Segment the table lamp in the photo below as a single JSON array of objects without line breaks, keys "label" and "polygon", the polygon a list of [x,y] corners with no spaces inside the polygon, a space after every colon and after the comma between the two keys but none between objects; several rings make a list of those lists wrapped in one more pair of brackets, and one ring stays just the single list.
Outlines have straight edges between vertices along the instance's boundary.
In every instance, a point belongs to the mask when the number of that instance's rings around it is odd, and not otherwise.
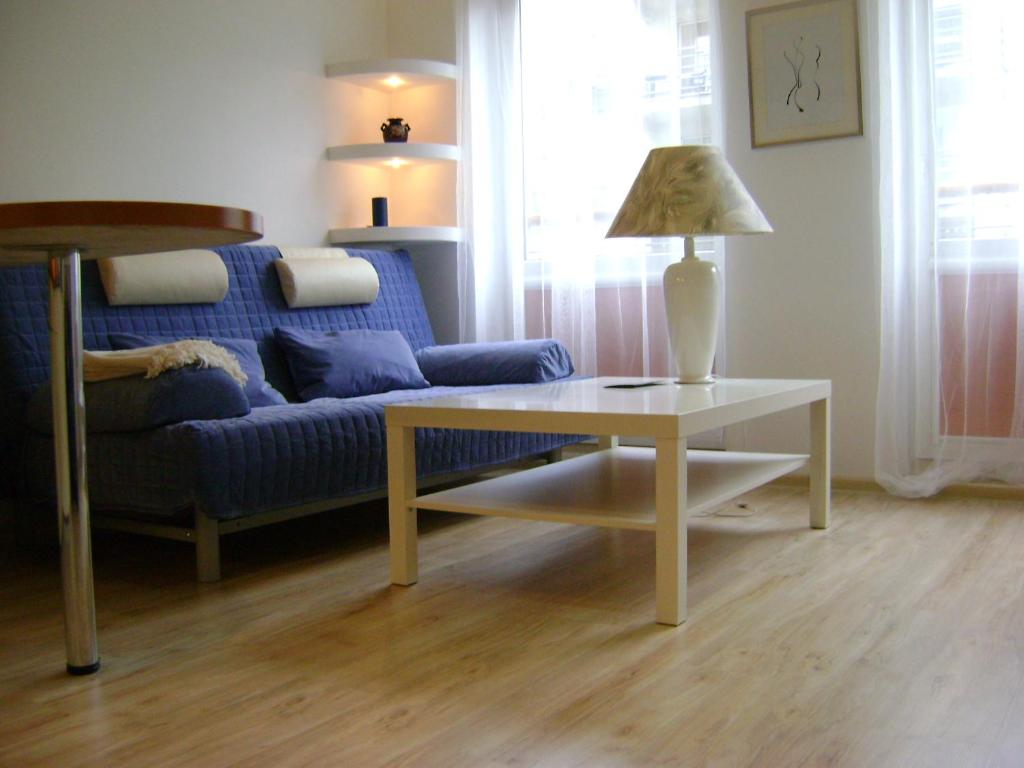
[{"label": "table lamp", "polygon": [[694,236],[765,233],[774,231],[734,171],[715,146],[696,145],[657,148],[650,151],[608,232],[606,237],[647,237],[680,236],[684,237],[684,258],[669,265],[664,273],[663,286],[670,343],[680,384],[711,383],[717,333],[720,280],[716,264],[696,258]]}]

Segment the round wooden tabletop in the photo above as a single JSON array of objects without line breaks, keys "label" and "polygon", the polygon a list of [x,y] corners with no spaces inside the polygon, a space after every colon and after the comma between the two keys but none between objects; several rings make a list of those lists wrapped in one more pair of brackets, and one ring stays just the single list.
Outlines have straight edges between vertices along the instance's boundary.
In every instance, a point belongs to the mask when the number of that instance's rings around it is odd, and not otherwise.
[{"label": "round wooden tabletop", "polygon": [[48,252],[75,247],[79,249],[83,259],[152,252],[214,247],[248,242],[262,237],[262,219],[258,214],[242,209],[198,204],[130,201],[65,201],[0,204],[0,264],[35,263],[46,259]]}]

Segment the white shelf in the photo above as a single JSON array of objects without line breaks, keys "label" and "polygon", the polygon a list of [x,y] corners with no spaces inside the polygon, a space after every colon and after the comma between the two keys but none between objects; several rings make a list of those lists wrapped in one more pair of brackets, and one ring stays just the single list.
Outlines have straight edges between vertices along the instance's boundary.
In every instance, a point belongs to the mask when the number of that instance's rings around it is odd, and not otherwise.
[{"label": "white shelf", "polygon": [[329,230],[329,239],[332,244],[337,245],[359,244],[364,245],[388,245],[396,247],[421,243],[458,243],[462,237],[458,227],[434,226],[390,226],[386,227],[342,228]]},{"label": "white shelf", "polygon": [[[463,513],[631,529],[655,530],[655,452],[652,448],[621,447],[418,497],[412,503],[417,508]],[[689,450],[687,454],[687,510],[690,515],[698,514],[807,464],[807,455]]]},{"label": "white shelf", "polygon": [[369,144],[355,144],[332,146],[327,149],[328,160],[353,162],[377,165],[389,165],[394,158],[411,163],[434,162],[448,162],[457,161],[460,155],[459,148],[454,145],[429,143],[382,142]]},{"label": "white shelf", "polygon": [[447,81],[456,80],[457,69],[454,64],[438,61],[415,59],[374,59],[329,64],[325,69],[327,77],[344,79],[362,86],[389,92]]}]

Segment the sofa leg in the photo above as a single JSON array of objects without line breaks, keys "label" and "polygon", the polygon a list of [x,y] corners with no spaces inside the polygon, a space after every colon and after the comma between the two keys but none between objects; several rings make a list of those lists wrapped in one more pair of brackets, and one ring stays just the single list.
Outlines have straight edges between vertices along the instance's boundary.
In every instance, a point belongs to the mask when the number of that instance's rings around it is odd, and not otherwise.
[{"label": "sofa leg", "polygon": [[552,464],[562,460],[563,449],[560,447],[551,450],[542,455],[548,464]]},{"label": "sofa leg", "polygon": [[218,521],[207,516],[198,510],[195,515],[195,533],[197,572],[197,578],[199,582],[215,582],[221,579],[219,529]]}]

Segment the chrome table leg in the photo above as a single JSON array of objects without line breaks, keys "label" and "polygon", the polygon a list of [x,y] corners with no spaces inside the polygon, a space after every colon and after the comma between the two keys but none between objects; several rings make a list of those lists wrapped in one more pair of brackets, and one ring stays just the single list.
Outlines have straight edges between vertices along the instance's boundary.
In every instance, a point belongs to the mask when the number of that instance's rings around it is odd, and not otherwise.
[{"label": "chrome table leg", "polygon": [[67,671],[74,675],[91,674],[99,669],[94,600],[87,478],[85,410],[83,379],[83,345],[80,294],[80,254],[76,248],[50,251],[49,266],[50,329],[57,502],[59,522],[67,663]]}]

